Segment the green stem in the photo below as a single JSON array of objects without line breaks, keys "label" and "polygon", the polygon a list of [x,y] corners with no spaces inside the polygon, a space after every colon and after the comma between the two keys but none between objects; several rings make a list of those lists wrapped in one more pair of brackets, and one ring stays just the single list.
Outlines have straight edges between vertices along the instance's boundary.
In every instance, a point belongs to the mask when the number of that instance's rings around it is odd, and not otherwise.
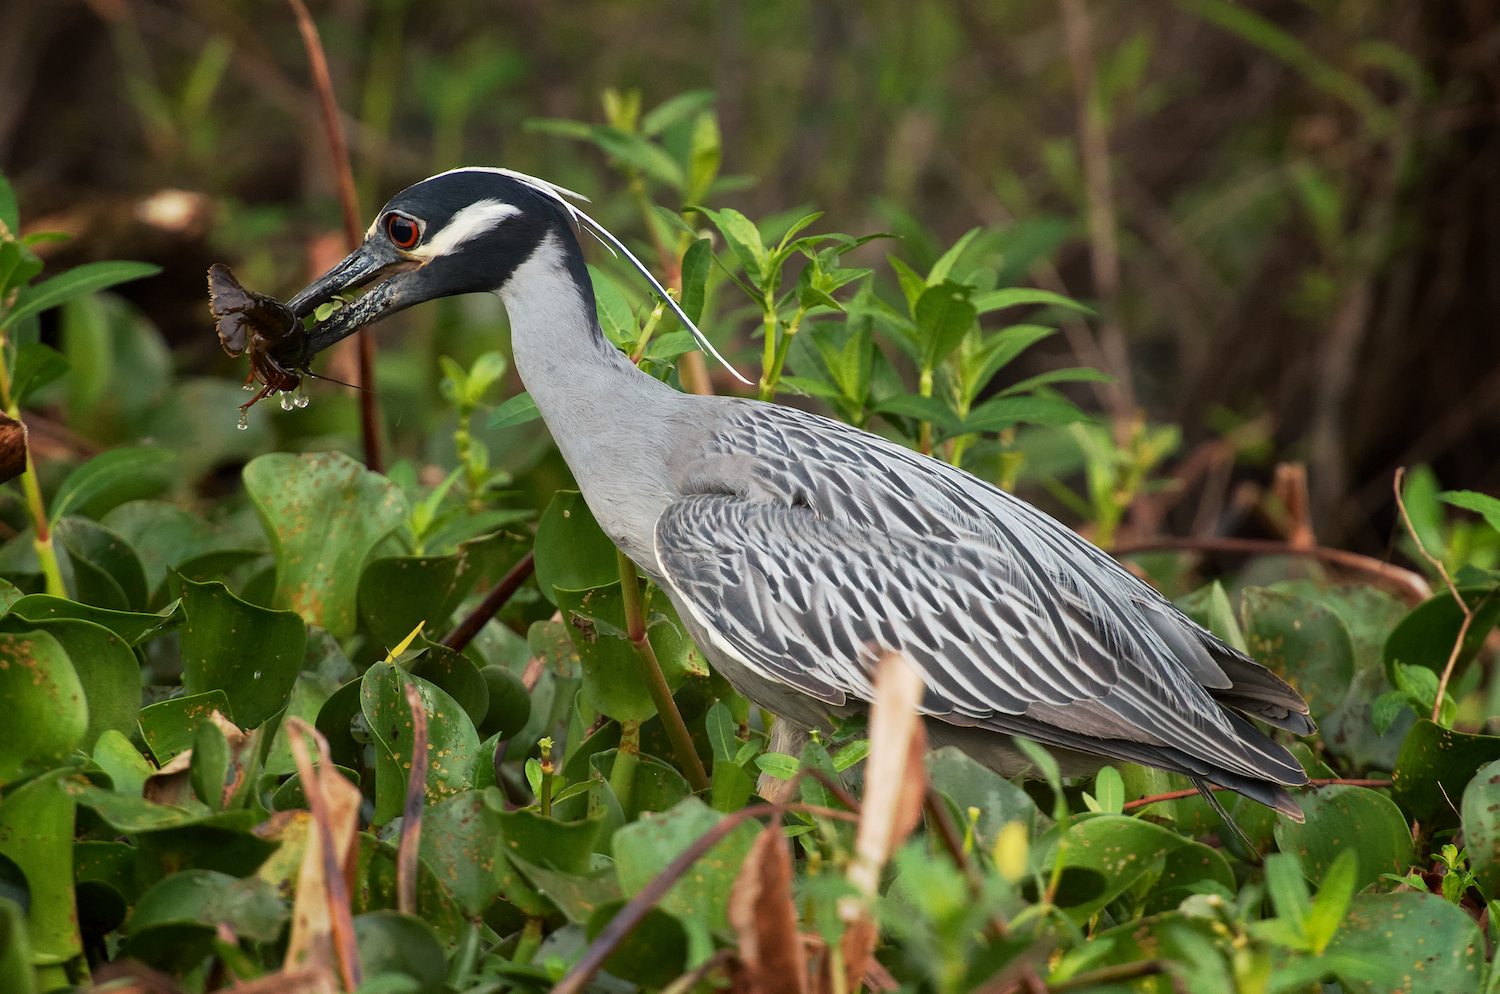
[{"label": "green stem", "polygon": [[652,336],[664,313],[666,302],[662,301],[656,305],[643,329],[635,352],[630,356],[633,363],[639,364],[644,356]]},{"label": "green stem", "polygon": [[771,378],[777,351],[777,334],[778,321],[774,301],[768,298],[763,301],[764,346],[762,364],[763,370],[759,385],[759,400],[768,401],[774,399],[775,383]]},{"label": "green stem", "polygon": [[766,384],[771,396],[761,399],[771,399],[774,395],[780,379],[792,339],[797,333],[800,327],[800,323],[806,313],[806,309],[800,305],[777,343],[769,374],[766,378]]},{"label": "green stem", "polygon": [[618,561],[628,634],[666,732],[682,771],[695,791],[708,790],[709,779],[663,674],[647,634],[637,571],[634,563],[622,552],[618,552]]},{"label": "green stem", "polygon": [[623,810],[628,810],[633,796],[634,779],[639,760],[640,736],[640,720],[621,721],[621,739],[608,782]]},{"label": "green stem", "polygon": [[[33,457],[28,443],[26,447],[26,470],[20,479],[26,499],[26,508],[33,525],[35,550],[45,579],[45,592],[50,595],[66,599],[67,593],[61,574],[50,523],[37,479]],[[21,421],[19,406],[12,394],[10,370],[5,357],[8,351],[8,335],[0,330],[0,400],[4,405],[7,415],[14,420]]]},{"label": "green stem", "polygon": [[[918,448],[922,453],[930,455],[932,450],[932,427],[930,422],[922,421],[919,428]],[[919,392],[922,397],[928,398],[932,397],[933,383],[933,370],[924,368],[920,373]]]},{"label": "green stem", "polygon": [[541,943],[542,937],[543,919],[539,917],[528,917],[524,926],[521,937],[512,958],[514,964],[523,966],[530,965]]}]

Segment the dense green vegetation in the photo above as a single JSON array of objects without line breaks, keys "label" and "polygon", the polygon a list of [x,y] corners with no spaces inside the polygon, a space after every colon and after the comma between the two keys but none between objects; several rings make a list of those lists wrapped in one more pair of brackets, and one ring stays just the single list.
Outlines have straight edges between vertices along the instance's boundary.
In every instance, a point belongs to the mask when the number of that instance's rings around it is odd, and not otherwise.
[{"label": "dense green vegetation", "polygon": [[[797,404],[879,432],[1044,503],[1132,564],[1216,634],[1286,676],[1307,698],[1320,733],[1290,745],[1317,785],[1300,792],[1304,824],[1226,792],[1239,839],[1180,778],[1124,763],[1067,782],[1036,745],[1030,779],[1005,780],[950,749],[911,765],[902,707],[817,738],[799,757],[768,751],[769,719],[710,670],[661,592],[641,580],[595,525],[507,361],[504,315],[489,297],[440,301],[403,316],[377,358],[379,473],[362,464],[361,394],[314,381],[309,406],[257,404],[237,427],[244,363],[215,357],[201,275],[73,252],[0,178],[0,406],[33,432],[0,421],[0,449],[25,469],[0,495],[0,993],[73,989],[425,992],[700,990],[767,992],[1219,991],[1500,991],[1500,747],[1494,630],[1500,610],[1500,499],[1443,486],[1424,465],[1398,479],[1392,544],[1413,569],[1318,547],[1315,536],[1347,535],[1370,551],[1390,474],[1345,481],[1346,469],[1387,458],[1353,418],[1349,321],[1400,310],[1384,278],[1422,236],[1417,196],[1452,152],[1421,123],[1472,98],[1471,80],[1413,41],[1403,5],[1311,4],[1303,15],[1197,0],[1174,13],[1274,65],[1296,110],[1251,117],[1164,210],[1092,141],[1142,130],[1189,91],[1152,56],[1181,44],[1147,14],[1109,18],[1078,1],[984,13],[963,4],[817,14],[791,3],[739,11],[754,84],[719,96],[674,66],[636,90],[635,53],[609,77],[578,70],[591,103],[521,98],[536,81],[519,46],[478,34],[456,49],[440,37],[471,22],[414,25],[404,2],[385,0],[362,31],[328,32],[334,63],[364,59],[355,161],[365,209],[393,184],[501,147],[512,165],[603,197],[595,212],[635,247],[755,387],[744,389],[701,361],[690,337],[620,260],[593,253],[599,321],[612,342],[666,383]],[[216,31],[185,43],[180,88],[146,57],[154,26],[100,4],[157,177],[224,192],[265,165],[280,125],[227,113],[244,94],[220,92],[252,7],[226,2]],[[1214,376],[1212,324],[1250,306],[1289,233],[1308,236],[1272,282],[1292,315],[1270,338],[1319,330],[1313,415],[1299,422],[1262,379]],[[221,193],[212,244],[253,290],[295,290],[298,213]],[[1087,38],[1093,10],[1097,66],[1055,38],[1033,70],[1052,102],[929,84],[985,30]],[[841,67],[818,105],[826,140],[779,132],[767,108],[787,96],[797,17],[815,23],[814,53]],[[175,275],[192,287],[193,344],[124,296]],[[897,124],[878,191],[862,183],[859,100]],[[988,148],[937,154],[933,132],[1008,116],[1032,122]],[[1072,83],[1085,75],[1079,134],[1028,141]],[[930,166],[977,209],[941,214],[918,179]],[[1199,496],[1185,549],[1159,538],[1188,491]],[[1254,509],[1259,544],[1214,546]],[[316,370],[339,380],[358,376],[352,350]],[[781,808],[757,796],[762,774],[786,790]],[[537,39],[574,25],[532,12]],[[1151,359],[1153,345],[1176,336],[1176,365]],[[259,94],[286,89],[258,62]],[[1257,555],[1219,574],[1223,552]],[[1083,245],[1091,282],[1068,269]]]}]

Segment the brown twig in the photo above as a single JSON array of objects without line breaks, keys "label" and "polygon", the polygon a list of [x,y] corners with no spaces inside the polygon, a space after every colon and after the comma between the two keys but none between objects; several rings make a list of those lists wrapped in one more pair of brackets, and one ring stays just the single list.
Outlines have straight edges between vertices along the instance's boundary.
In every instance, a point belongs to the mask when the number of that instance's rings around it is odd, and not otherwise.
[{"label": "brown twig", "polygon": [[412,717],[412,755],[398,851],[397,870],[398,911],[413,915],[417,914],[417,891],[421,821],[425,797],[428,761],[428,731],[426,710],[419,690],[414,682],[406,682],[404,687],[405,695]]},{"label": "brown twig", "polygon": [[711,849],[741,824],[752,818],[789,811],[804,812],[847,821],[857,821],[856,817],[846,812],[804,804],[763,804],[744,808],[726,817],[696,840],[628,902],[620,910],[597,936],[574,967],[552,990],[551,994],[579,994],[589,983],[615,949],[645,917],[677,880]]},{"label": "brown twig", "polygon": [[444,640],[442,645],[459,653],[468,645],[490,619],[495,616],[535,570],[534,550],[526,553],[502,578],[484,599]]},{"label": "brown twig", "polygon": [[1317,559],[1337,566],[1380,578],[1385,581],[1411,605],[1431,597],[1431,591],[1425,579],[1412,571],[1364,555],[1325,547],[1297,548],[1275,540],[1232,538],[1190,538],[1160,537],[1117,546],[1110,553],[1117,557],[1143,552],[1169,550],[1199,551],[1257,555],[1282,555]]},{"label": "brown twig", "polygon": [[734,949],[723,948],[716,951],[697,967],[674,980],[662,990],[660,994],[686,994],[693,989],[713,971],[726,965],[734,956]]},{"label": "brown twig", "polygon": [[1411,520],[1404,502],[1401,485],[1404,479],[1405,467],[1399,467],[1394,475],[1393,488],[1398,511],[1407,530],[1422,557],[1436,569],[1464,616],[1457,637],[1441,675],[1431,715],[1432,722],[1438,723],[1447,686],[1461,652],[1475,613],[1460,595],[1444,564],[1426,549]]},{"label": "brown twig", "polygon": [[[1391,780],[1336,778],[1310,779],[1304,786],[1315,788],[1339,785],[1373,788],[1390,788]],[[1199,792],[1195,787],[1141,798],[1124,804],[1122,811],[1132,811],[1156,803],[1197,796]],[[1215,784],[1208,784],[1209,789],[1216,791],[1230,791],[1230,788]]]},{"label": "brown twig", "polygon": [[[332,161],[337,177],[347,251],[354,251],[362,241],[362,228],[356,188],[348,148],[325,54],[317,26],[303,0],[287,0],[296,17],[316,89],[320,99],[320,107]],[[359,391],[364,454],[367,468],[375,472],[383,472],[383,459],[380,445],[378,404],[375,392],[374,373],[375,344],[370,330],[362,329],[359,333],[360,372]]]}]

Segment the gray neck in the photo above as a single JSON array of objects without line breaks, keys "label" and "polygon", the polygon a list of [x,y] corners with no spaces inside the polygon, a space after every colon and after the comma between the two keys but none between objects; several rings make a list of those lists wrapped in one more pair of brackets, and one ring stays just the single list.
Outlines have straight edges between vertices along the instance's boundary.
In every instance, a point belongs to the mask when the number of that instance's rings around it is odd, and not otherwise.
[{"label": "gray neck", "polygon": [[599,330],[592,296],[570,275],[564,240],[552,232],[498,292],[509,314],[516,367],[602,528],[627,554],[647,568],[654,566],[652,530],[660,512],[675,495],[664,461],[670,417],[688,398],[637,369]]}]

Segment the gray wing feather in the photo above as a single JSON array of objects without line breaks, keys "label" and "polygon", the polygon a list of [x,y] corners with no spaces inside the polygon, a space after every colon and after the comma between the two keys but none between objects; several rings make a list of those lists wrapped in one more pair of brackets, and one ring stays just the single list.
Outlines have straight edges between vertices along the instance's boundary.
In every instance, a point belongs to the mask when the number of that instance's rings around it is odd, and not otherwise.
[{"label": "gray wing feather", "polygon": [[[1207,760],[1234,773],[1299,782],[1303,775],[1284,750],[1220,706],[1211,694],[1275,699],[1268,709],[1299,728],[1307,709],[1290,687],[1215,639],[1095,547],[1026,504],[950,467],[849,427],[789,409],[755,405],[717,430],[709,456],[717,467],[740,465],[740,479],[720,479],[671,503],[658,521],[655,534],[659,567],[664,577],[744,665],[761,675],[831,704],[871,699],[870,668],[882,650],[902,649],[918,664],[927,683],[924,711],[952,723],[1010,729],[1037,719],[1083,737],[1118,738],[1125,728],[1138,743]],[[1220,660],[1259,679],[1238,687]]]}]

